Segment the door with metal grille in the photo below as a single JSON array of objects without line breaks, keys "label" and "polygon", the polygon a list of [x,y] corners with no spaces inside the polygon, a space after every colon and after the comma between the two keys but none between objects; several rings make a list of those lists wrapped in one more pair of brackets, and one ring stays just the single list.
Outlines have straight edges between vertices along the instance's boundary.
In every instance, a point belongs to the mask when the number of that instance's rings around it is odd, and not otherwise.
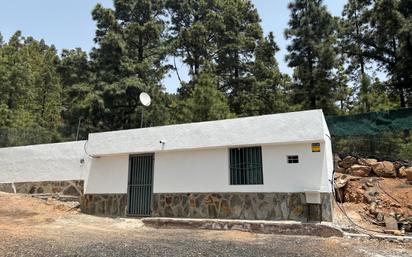
[{"label": "door with metal grille", "polygon": [[129,168],[128,191],[128,215],[133,216],[151,216],[152,200],[153,174],[153,168],[154,154],[143,154],[141,155],[134,155],[129,157]]}]

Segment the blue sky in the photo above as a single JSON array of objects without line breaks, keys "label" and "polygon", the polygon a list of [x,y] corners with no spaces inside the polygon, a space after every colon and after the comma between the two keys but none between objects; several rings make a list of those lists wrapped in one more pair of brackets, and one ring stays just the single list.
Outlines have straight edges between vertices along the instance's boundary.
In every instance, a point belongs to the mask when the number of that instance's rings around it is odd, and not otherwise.
[{"label": "blue sky", "polygon": [[[59,49],[80,47],[85,50],[89,51],[94,45],[93,39],[95,28],[95,24],[91,17],[91,11],[96,3],[100,3],[107,7],[112,6],[112,0],[68,0],[64,1],[50,0],[4,0],[0,2],[0,31],[6,41],[16,30],[21,30],[25,36],[30,35],[37,39],[43,39],[49,44],[53,44]],[[270,31],[275,32],[276,40],[281,49],[277,56],[281,72],[292,73],[284,61],[286,50],[287,42],[284,38],[283,33],[289,19],[289,12],[287,8],[288,0],[251,0],[258,10],[262,20],[262,26],[266,34]],[[340,15],[346,0],[324,0],[325,3],[333,15]],[[178,82],[174,73],[171,73],[169,77],[164,80],[164,84],[169,92],[175,92],[178,86]],[[181,71],[181,75],[185,73],[185,67],[179,64]],[[187,78],[183,75],[183,79]]]}]

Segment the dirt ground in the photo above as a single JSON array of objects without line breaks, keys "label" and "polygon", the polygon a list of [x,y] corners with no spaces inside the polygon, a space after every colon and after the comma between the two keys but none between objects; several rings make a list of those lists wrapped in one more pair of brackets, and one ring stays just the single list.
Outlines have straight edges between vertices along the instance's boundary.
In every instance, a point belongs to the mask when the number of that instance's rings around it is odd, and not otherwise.
[{"label": "dirt ground", "polygon": [[[376,203],[375,215],[377,211],[381,213],[385,216],[397,215],[405,219],[412,216],[412,185],[408,184],[404,178],[373,178],[354,178],[354,180],[349,181],[343,193],[344,203],[339,204],[341,208],[334,204],[334,222],[342,227],[350,228],[354,227],[345,216],[341,209],[357,224],[364,228],[371,230],[371,231],[363,230],[364,233],[377,234],[372,231],[381,231],[383,234],[386,229],[383,221],[379,222],[371,212],[371,203],[368,199],[365,189],[365,181],[372,179],[376,179],[377,182],[374,182],[374,187],[368,189],[373,192],[376,191]],[[411,236],[412,233],[406,231],[406,235]]]},{"label": "dirt ground", "polygon": [[107,218],[92,216],[79,213],[73,209],[73,205],[51,200],[46,201],[28,196],[0,193],[0,256],[170,256],[246,256],[339,256],[412,256],[412,243],[403,243],[362,239],[324,238],[293,236],[267,235],[233,231],[216,231],[173,229],[156,229],[144,227],[140,219]]},{"label": "dirt ground", "polygon": [[[412,204],[412,185],[408,184],[406,178],[397,178],[391,179],[387,178],[383,178],[379,183],[381,189],[385,191],[382,194],[381,198],[385,203],[386,206],[391,206],[398,209],[402,207],[403,212],[407,213],[412,216],[412,210],[406,206],[409,204]],[[398,201],[399,206],[395,205],[396,201]],[[388,196],[385,192],[390,194]]]}]

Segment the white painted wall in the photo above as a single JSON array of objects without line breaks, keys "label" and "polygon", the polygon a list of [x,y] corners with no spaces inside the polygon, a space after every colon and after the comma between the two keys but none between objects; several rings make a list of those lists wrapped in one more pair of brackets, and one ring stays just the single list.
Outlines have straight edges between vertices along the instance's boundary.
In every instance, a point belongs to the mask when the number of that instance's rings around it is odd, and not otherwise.
[{"label": "white painted wall", "polygon": [[[311,143],[299,144],[275,145],[262,145],[263,185],[230,185],[229,180],[229,157],[228,148],[186,151],[168,152],[159,152],[155,154],[154,193],[201,192],[302,192],[308,190],[320,190],[324,192],[329,192],[327,185],[322,183],[329,179],[321,177],[328,174],[325,163],[325,143],[321,141],[321,152],[317,153],[311,152]],[[287,164],[287,155],[299,155],[299,164]]]},{"label": "white painted wall", "polygon": [[[315,191],[322,191],[322,175],[327,172],[324,171],[325,151],[325,146],[324,142],[321,142],[321,152],[312,152],[311,143],[303,144],[292,144],[288,145],[263,147],[263,163],[266,168],[263,175],[266,175],[266,181],[268,185],[268,189],[271,188],[275,192],[292,192]],[[299,164],[288,164],[286,160],[286,155],[295,155],[295,154],[299,155]]]},{"label": "white painted wall", "polygon": [[333,154],[332,143],[329,129],[328,128],[325,118],[323,116],[324,143],[325,141],[325,159],[323,171],[322,175],[321,190],[323,192],[331,192],[332,190],[332,186],[331,182],[333,178],[333,171],[334,167]]},{"label": "white painted wall", "polygon": [[327,136],[325,136],[325,143],[324,160],[321,178],[321,189],[320,187],[321,192],[331,192],[332,188],[331,182],[333,174],[333,158],[331,142],[330,138]]},{"label": "white painted wall", "polygon": [[[4,148],[0,148],[0,183],[19,182],[50,181],[75,180],[80,180],[84,178],[88,172],[88,158],[86,158],[84,151],[84,145],[85,141],[72,142],[52,144],[47,144]],[[83,158],[86,163],[82,165],[79,161]]]},{"label": "white painted wall", "polygon": [[128,163],[129,155],[120,155],[116,156],[110,156],[99,158],[92,158],[90,166],[90,171],[87,176],[85,182],[85,194],[108,194],[127,193],[128,173]]},{"label": "white painted wall", "polygon": [[186,151],[162,152],[155,153],[154,178],[153,193],[177,192],[224,192],[229,190],[229,164],[228,160],[229,156],[227,147],[218,149],[213,149]]},{"label": "white painted wall", "polygon": [[[262,145],[262,152],[263,176],[264,185],[229,185],[229,157],[228,148],[206,149],[187,151],[171,151],[155,153],[153,193],[211,192],[293,192],[314,191],[330,192],[328,177],[330,173],[326,164],[328,145],[321,141],[321,153],[311,152],[311,143],[279,145]],[[92,159],[90,172],[86,182],[86,194],[111,193],[127,193],[128,167],[128,155],[113,156]],[[287,155],[299,155],[299,164],[287,164]]]}]

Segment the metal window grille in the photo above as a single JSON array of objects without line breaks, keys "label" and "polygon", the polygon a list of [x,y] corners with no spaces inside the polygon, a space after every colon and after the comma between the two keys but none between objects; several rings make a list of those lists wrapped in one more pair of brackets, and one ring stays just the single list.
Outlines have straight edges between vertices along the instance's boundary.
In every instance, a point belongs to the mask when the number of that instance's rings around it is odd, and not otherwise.
[{"label": "metal window grille", "polygon": [[299,156],[297,155],[290,155],[292,156],[287,156],[287,162],[290,164],[299,163]]},{"label": "metal window grille", "polygon": [[244,185],[263,184],[262,159],[261,147],[233,148],[229,150],[230,164],[230,185]]}]

